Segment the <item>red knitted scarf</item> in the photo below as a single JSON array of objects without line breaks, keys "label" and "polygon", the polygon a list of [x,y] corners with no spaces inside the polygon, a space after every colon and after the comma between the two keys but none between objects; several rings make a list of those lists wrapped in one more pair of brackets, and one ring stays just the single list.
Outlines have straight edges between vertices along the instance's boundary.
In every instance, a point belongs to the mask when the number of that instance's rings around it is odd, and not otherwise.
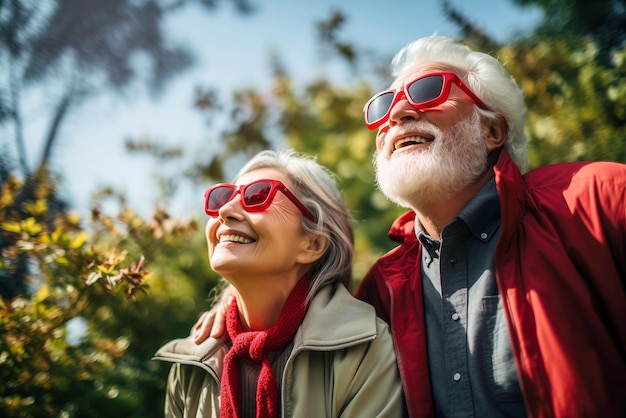
[{"label": "red knitted scarf", "polygon": [[257,384],[256,401],[256,417],[260,418],[271,417],[278,417],[280,409],[278,393],[278,387],[274,372],[267,353],[282,349],[292,340],[306,313],[305,303],[309,289],[309,277],[301,278],[289,295],[274,326],[268,330],[253,332],[243,332],[239,317],[236,300],[232,302],[226,314],[226,326],[228,334],[232,342],[232,347],[225,357],[220,390],[221,399],[220,416],[229,418],[240,417],[241,401],[241,384],[240,379],[239,358],[247,358],[261,365],[261,369]]}]

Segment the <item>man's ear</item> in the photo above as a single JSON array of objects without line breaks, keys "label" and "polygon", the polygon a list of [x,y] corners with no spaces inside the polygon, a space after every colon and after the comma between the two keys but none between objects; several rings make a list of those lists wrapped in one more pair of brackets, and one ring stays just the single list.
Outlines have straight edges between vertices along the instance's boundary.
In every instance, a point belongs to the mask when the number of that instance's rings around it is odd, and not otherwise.
[{"label": "man's ear", "polygon": [[508,136],[509,129],[505,118],[501,115],[497,115],[496,119],[484,117],[483,120],[483,129],[485,136],[485,142],[489,153],[495,150],[502,148]]},{"label": "man's ear", "polygon": [[328,239],[320,235],[316,234],[306,234],[302,242],[302,250],[297,258],[300,263],[305,264],[310,264],[315,262],[322,257],[329,245]]}]

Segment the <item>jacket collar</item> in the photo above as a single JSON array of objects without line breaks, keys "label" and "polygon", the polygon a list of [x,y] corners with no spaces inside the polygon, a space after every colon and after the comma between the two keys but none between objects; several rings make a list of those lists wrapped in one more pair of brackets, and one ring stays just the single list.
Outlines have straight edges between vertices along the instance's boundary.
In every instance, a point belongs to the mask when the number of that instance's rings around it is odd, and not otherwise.
[{"label": "jacket collar", "polygon": [[[294,338],[294,351],[301,349],[313,348],[336,349],[356,344],[376,337],[376,319],[375,310],[369,305],[352,297],[346,288],[342,285],[338,285],[333,293],[333,286],[329,285],[321,289],[310,302],[306,315],[300,328]],[[228,350],[226,344],[227,340],[225,336],[218,339],[208,337],[201,345],[196,345],[191,337],[171,341],[159,349],[155,355],[154,359],[187,363],[195,363],[199,362],[210,367],[219,374],[221,370],[221,360]]]},{"label": "jacket collar", "polygon": [[502,229],[500,241],[509,242],[511,235],[519,223],[525,206],[526,206],[527,186],[525,180],[516,164],[511,159],[506,149],[503,149],[497,164],[494,168],[497,189],[500,201],[502,225]]},{"label": "jacket collar", "polygon": [[376,317],[374,308],[350,295],[349,291],[342,285],[338,285],[334,291],[332,286],[326,286],[314,297],[309,306],[301,327],[294,340],[295,348],[300,345],[304,348],[324,347],[328,348],[348,346],[369,339],[376,338]]}]

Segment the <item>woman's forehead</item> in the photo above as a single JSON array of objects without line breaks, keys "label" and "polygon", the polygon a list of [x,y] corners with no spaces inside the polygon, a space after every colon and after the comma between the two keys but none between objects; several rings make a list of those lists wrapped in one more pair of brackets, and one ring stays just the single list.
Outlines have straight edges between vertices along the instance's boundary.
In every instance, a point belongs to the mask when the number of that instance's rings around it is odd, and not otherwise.
[{"label": "woman's forehead", "polygon": [[267,179],[278,180],[288,185],[288,177],[280,170],[276,168],[271,168],[267,167],[253,170],[243,174],[237,179],[236,184],[239,185],[244,184],[248,184],[257,180],[263,179]]}]

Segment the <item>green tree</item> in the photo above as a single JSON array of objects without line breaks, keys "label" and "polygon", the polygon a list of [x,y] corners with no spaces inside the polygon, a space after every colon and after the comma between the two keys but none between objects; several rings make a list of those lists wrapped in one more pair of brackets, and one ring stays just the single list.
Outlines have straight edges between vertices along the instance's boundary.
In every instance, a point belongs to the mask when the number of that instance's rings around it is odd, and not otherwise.
[{"label": "green tree", "polygon": [[[85,2],[81,0],[16,0],[0,3],[0,61],[8,76],[0,85],[0,126],[9,127],[13,134],[15,154],[22,174],[26,175],[49,163],[62,123],[74,109],[86,100],[104,92],[121,92],[137,79],[145,79],[155,96],[170,79],[193,63],[193,54],[183,47],[169,47],[161,27],[166,16],[191,3],[197,3],[210,10],[227,1],[205,0],[112,0],[104,2]],[[47,128],[44,133],[44,144],[39,161],[33,170],[30,165],[24,135],[25,117],[22,111],[25,101],[35,99],[45,92],[49,115]],[[231,0],[239,12],[248,13],[253,10],[247,0]],[[146,59],[142,67],[133,62],[139,57]]]},{"label": "green tree", "polygon": [[498,43],[444,0],[444,10],[450,19],[457,24],[466,38],[485,51],[501,59],[523,89],[528,107],[526,130],[529,141],[529,158],[531,167],[565,161],[596,160],[626,161],[626,73],[626,11],[623,1],[608,0],[592,3],[575,0],[516,0],[518,4],[539,6],[544,12],[545,18],[532,33],[506,45]]},{"label": "green tree", "polygon": [[20,259],[26,258],[34,267],[31,274],[34,292],[31,296],[18,296],[11,299],[0,299],[0,357],[2,365],[0,373],[3,384],[0,388],[0,410],[3,416],[44,416],[57,415],[68,406],[60,402],[58,394],[79,394],[94,383],[96,376],[109,366],[117,351],[115,344],[107,345],[106,341],[95,341],[79,350],[69,344],[65,325],[84,312],[92,301],[101,300],[104,305],[118,293],[125,294],[132,300],[144,287],[148,273],[143,270],[143,257],[131,262],[127,261],[127,252],[112,245],[103,245],[89,239],[88,234],[81,228],[79,219],[68,213],[50,214],[47,207],[48,197],[55,192],[43,173],[39,173],[38,188],[31,192],[36,198],[23,201],[18,198],[24,187],[14,176],[3,183],[0,204],[0,238],[4,244],[0,261],[0,268],[10,272],[21,267]]},{"label": "green tree", "polygon": [[[167,15],[191,3],[197,3],[210,10],[227,1],[191,0],[163,1],[151,0],[114,0],[103,2],[86,2],[79,0],[16,0],[0,3],[0,64],[7,76],[0,81],[0,127],[6,134],[0,136],[1,162],[3,169],[0,180],[5,181],[10,173],[20,174],[26,185],[18,199],[29,199],[28,191],[37,187],[38,178],[34,173],[46,170],[54,171],[54,164],[50,164],[63,121],[85,101],[105,92],[123,93],[136,80],[146,81],[155,96],[168,81],[192,64],[192,53],[183,47],[170,47],[163,34],[162,24]],[[48,114],[40,160],[31,166],[29,154],[34,149],[26,147],[27,139],[24,127],[35,122],[26,119],[24,110],[30,102],[41,99],[37,114]],[[25,258],[11,276],[0,268],[0,287],[2,297],[10,298],[27,289],[26,274],[29,267]],[[60,195],[51,195],[48,208],[51,212],[63,212],[68,208]],[[247,0],[230,0],[241,13],[248,13],[253,10]],[[143,58],[145,66],[137,66],[137,58]],[[12,138],[14,147],[9,143]]]},{"label": "green tree", "polygon": [[[174,222],[163,209],[157,208],[150,219],[142,219],[121,201],[117,216],[107,216],[98,209],[106,199],[116,199],[113,194],[102,194],[87,222],[68,212],[53,214],[47,210],[47,199],[54,194],[53,185],[42,175],[34,192],[38,199],[23,201],[17,198],[25,186],[14,177],[2,184],[0,203],[0,239],[4,244],[0,267],[10,272],[20,266],[15,261],[24,256],[34,268],[29,271],[33,291],[10,299],[0,299],[0,378],[0,415],[10,417],[89,416],[159,416],[163,409],[163,392],[167,367],[149,360],[156,348],[172,337],[187,335],[197,313],[208,308],[207,296],[220,279],[209,270],[202,230],[195,220]],[[70,323],[82,323],[87,328],[82,335],[72,336]]]},{"label": "green tree", "polygon": [[622,0],[598,0],[591,2],[583,0],[513,0],[518,4],[524,6],[532,5],[540,7],[544,12],[544,19],[534,32],[536,36],[545,39],[549,39],[555,36],[561,40],[568,40],[572,46],[576,46],[580,38],[591,38],[600,51],[599,57],[602,62],[609,63],[612,49],[622,47],[626,37],[626,2]]},{"label": "green tree", "polygon": [[[0,85],[0,128],[9,134],[2,136],[0,160],[0,375],[0,415],[9,417],[98,416],[105,414],[142,417],[160,415],[162,408],[164,376],[158,364],[149,360],[155,348],[174,335],[185,335],[218,278],[208,272],[202,233],[195,221],[173,221],[164,209],[156,208],[152,218],[141,219],[120,198],[118,215],[106,216],[99,209],[107,194],[95,202],[91,220],[85,222],[72,213],[56,189],[60,179],[53,174],[53,153],[63,121],[84,101],[106,91],[122,92],[140,75],[146,74],[149,87],[155,94],[170,79],[193,62],[191,53],[182,48],[171,48],[163,37],[161,25],[165,15],[194,2],[211,9],[224,2],[203,0],[82,2],[73,0],[22,1],[0,2],[0,63],[7,71],[6,83]],[[24,102],[43,93],[50,104],[48,125],[40,160],[32,167],[27,154],[24,126],[30,123],[22,112]],[[240,12],[252,11],[246,0],[232,0]],[[85,324],[86,331],[75,338],[71,324]],[[150,295],[143,295],[149,275],[143,266],[151,265]],[[133,65],[139,55],[147,67]]]},{"label": "green tree", "polygon": [[[528,114],[527,133],[529,140],[529,156],[532,167],[561,161],[602,160],[626,162],[626,83],[623,78],[626,74],[626,46],[610,50],[612,65],[600,64],[599,50],[591,38],[581,39],[578,47],[571,51],[564,42],[539,40],[530,47],[526,45],[515,45],[502,48],[501,52],[511,58],[511,70],[523,86],[529,108]],[[537,62],[543,62],[543,66],[538,66]]]}]

